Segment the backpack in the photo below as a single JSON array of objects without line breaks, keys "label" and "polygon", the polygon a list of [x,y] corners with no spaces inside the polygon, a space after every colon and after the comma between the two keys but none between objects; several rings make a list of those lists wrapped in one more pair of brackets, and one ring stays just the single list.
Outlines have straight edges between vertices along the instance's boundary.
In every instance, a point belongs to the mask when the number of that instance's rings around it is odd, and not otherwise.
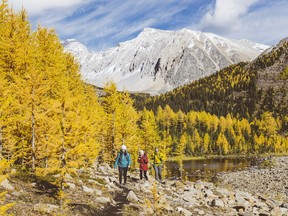
[{"label": "backpack", "polygon": [[[121,165],[122,161],[122,157],[123,153],[121,150],[119,153],[120,155],[118,160],[118,164],[119,162]],[[127,158],[126,159],[128,162],[129,164],[128,152],[127,151],[125,156],[125,154],[123,155]]]}]

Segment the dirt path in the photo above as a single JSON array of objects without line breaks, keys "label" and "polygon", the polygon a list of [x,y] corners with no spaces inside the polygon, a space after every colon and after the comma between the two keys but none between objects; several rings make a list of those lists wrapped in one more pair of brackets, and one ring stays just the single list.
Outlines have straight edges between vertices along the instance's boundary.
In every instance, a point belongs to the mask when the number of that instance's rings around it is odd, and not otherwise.
[{"label": "dirt path", "polygon": [[114,206],[110,204],[103,210],[101,215],[110,216],[117,216],[122,215],[122,210],[125,204],[129,204],[129,202],[126,198],[129,191],[128,189],[123,187],[123,191],[116,194],[114,198],[113,198],[116,203],[117,203],[116,206]]}]

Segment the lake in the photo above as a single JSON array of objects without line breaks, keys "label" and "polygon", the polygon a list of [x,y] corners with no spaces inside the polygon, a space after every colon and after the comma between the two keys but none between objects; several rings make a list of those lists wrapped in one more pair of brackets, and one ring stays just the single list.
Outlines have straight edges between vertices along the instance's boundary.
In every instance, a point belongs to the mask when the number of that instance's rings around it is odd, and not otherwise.
[{"label": "lake", "polygon": [[[209,181],[213,181],[213,179],[217,173],[221,172],[234,171],[246,169],[255,163],[255,158],[250,157],[248,158],[220,158],[214,159],[216,158],[210,159],[195,159],[183,161],[184,169],[183,176],[188,178],[191,181],[195,181],[199,179]],[[165,165],[167,169],[167,178],[172,179],[179,179],[180,175],[179,166],[176,161],[166,161]]]}]

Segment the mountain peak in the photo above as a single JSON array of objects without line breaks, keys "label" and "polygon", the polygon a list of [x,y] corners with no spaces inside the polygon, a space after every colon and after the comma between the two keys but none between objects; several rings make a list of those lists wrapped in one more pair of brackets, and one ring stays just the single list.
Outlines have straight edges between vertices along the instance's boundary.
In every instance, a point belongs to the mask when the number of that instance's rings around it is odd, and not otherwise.
[{"label": "mountain peak", "polygon": [[153,28],[144,28],[142,32],[134,39],[121,43],[117,46],[106,51],[93,53],[89,51],[84,45],[74,41],[64,44],[66,50],[74,54],[81,64],[81,73],[84,80],[89,83],[100,87],[104,87],[105,83],[111,80],[117,84],[119,90],[125,89],[132,92],[143,92],[157,94],[165,92],[177,87],[211,74],[224,67],[243,61],[250,61],[259,55],[263,51],[262,47],[269,48],[264,45],[258,46],[253,42],[232,40],[210,33],[206,33],[195,31],[188,29],[181,29],[177,31],[161,30]]}]

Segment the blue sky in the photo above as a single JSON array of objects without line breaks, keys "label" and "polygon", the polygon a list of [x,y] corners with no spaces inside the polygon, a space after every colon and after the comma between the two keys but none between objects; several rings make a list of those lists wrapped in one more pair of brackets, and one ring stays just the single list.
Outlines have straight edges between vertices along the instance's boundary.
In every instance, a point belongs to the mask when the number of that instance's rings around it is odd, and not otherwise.
[{"label": "blue sky", "polygon": [[270,45],[277,43],[283,38],[288,36],[288,0],[180,0],[9,0],[8,3],[12,5],[15,11],[23,7],[28,11],[29,18],[34,29],[39,24],[46,27],[55,28],[59,36],[62,40],[73,38],[84,44],[91,50],[100,51],[115,46],[119,43],[134,38],[146,27],[151,27],[166,30],[178,30],[184,28],[200,31],[211,32],[226,37],[236,39],[248,39],[253,41]]}]

